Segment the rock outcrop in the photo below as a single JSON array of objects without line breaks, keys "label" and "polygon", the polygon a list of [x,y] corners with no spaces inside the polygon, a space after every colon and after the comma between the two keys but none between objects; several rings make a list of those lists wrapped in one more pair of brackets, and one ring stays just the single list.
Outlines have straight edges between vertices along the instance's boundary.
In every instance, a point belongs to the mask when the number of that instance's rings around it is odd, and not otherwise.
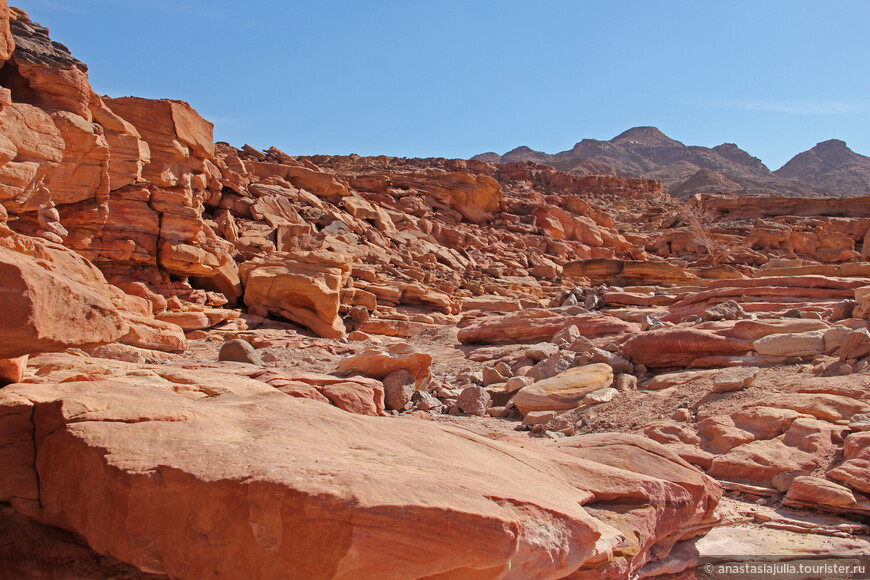
[{"label": "rock outcrop", "polygon": [[[632,130],[605,144],[586,141],[558,159],[526,150],[475,160],[300,155],[213,142],[212,125],[183,100],[99,97],[88,84],[87,68],[26,15],[0,0],[0,339],[0,576],[124,578],[301,577],[623,578],[690,577],[701,556],[725,556],[760,545],[804,557],[867,551],[870,409],[870,207],[863,198],[696,196],[684,204],[664,193],[740,185],[800,193],[735,146],[688,148],[649,128]],[[627,151],[647,177],[613,176]]]}]

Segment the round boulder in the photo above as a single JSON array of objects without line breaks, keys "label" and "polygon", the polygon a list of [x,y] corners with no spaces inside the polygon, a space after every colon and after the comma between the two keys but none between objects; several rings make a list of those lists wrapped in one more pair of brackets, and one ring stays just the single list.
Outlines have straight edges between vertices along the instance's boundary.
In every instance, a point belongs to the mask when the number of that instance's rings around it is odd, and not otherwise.
[{"label": "round boulder", "polygon": [[250,343],[242,339],[233,339],[224,343],[219,352],[218,361],[229,361],[247,363],[257,365],[262,365],[263,363],[259,355]]}]

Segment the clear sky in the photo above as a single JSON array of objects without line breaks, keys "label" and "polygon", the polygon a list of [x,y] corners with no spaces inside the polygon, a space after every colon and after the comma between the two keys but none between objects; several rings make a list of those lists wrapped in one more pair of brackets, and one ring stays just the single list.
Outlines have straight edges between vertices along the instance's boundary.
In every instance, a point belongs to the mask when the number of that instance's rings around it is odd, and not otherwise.
[{"label": "clear sky", "polygon": [[854,0],[604,1],[350,0],[346,1],[200,0],[12,0],[90,67],[90,81],[99,94],[185,99],[215,125],[215,139],[263,148],[274,145],[290,154],[341,154],[466,157],[489,150],[503,153],[521,144],[555,154],[584,138],[609,139],[632,126],[653,125],[685,144],[710,146],[733,141],[775,170],[797,153],[831,137],[845,140],[854,151],[870,156],[870,32],[870,2]]}]

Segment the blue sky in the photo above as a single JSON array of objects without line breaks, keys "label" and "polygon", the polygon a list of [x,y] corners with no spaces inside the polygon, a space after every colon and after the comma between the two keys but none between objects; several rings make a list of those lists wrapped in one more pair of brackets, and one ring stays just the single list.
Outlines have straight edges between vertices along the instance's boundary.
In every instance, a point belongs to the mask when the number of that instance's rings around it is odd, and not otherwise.
[{"label": "blue sky", "polygon": [[775,170],[795,154],[831,137],[845,140],[854,151],[870,156],[870,78],[868,74],[870,2],[781,0],[712,2],[664,1],[371,1],[85,0],[12,0],[90,67],[90,82],[99,94],[185,99],[215,124],[215,139],[263,148],[274,145],[291,154],[343,154],[466,157],[485,151],[504,152],[522,144],[551,153],[567,149],[582,138],[610,139],[631,126],[653,125],[683,143],[710,146],[733,141]]}]

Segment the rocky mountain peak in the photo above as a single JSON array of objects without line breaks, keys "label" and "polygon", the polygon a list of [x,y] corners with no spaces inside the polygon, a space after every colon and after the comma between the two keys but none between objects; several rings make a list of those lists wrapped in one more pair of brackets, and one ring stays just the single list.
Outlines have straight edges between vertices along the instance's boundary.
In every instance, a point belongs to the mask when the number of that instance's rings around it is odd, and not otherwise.
[{"label": "rocky mountain peak", "polygon": [[657,128],[652,126],[642,126],[629,129],[609,141],[615,143],[639,145],[652,147],[673,146],[684,147],[684,144],[669,137]]}]

